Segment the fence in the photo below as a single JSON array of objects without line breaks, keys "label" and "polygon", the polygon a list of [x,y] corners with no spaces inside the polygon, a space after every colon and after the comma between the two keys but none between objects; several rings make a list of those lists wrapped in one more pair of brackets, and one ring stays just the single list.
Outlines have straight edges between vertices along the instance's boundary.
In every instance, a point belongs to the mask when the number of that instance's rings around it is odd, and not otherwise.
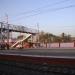
[{"label": "fence", "polygon": [[75,42],[68,42],[66,43],[49,43],[43,44],[45,43],[42,44],[41,42],[40,46],[46,48],[74,48],[75,46]]}]

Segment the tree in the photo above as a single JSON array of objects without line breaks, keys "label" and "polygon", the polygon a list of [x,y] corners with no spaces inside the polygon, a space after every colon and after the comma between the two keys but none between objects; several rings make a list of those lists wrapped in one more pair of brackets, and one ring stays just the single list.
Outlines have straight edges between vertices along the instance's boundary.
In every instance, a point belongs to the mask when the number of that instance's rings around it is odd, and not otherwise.
[{"label": "tree", "polygon": [[40,32],[39,39],[40,42],[43,43],[49,43],[54,41],[56,37],[56,36],[50,33]]},{"label": "tree", "polygon": [[70,42],[71,40],[71,35],[68,34],[68,35],[64,33],[62,33],[61,36],[61,41],[64,42]]}]

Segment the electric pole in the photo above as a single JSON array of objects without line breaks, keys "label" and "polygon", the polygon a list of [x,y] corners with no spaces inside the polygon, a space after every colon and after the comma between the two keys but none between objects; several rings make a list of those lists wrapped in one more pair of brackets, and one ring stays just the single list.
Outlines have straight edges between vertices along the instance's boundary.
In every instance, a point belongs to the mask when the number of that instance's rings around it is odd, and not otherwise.
[{"label": "electric pole", "polygon": [[0,30],[1,36],[0,34],[1,38],[0,36],[1,40],[2,43],[3,37],[2,32],[3,28],[2,30],[3,26],[3,23],[1,21],[1,32]]},{"label": "electric pole", "polygon": [[[7,43],[9,46],[9,29],[8,18],[8,14],[6,14],[6,19],[7,31]],[[8,48],[9,50],[9,47]]]},{"label": "electric pole", "polygon": [[37,39],[39,44],[39,24],[37,22],[37,26],[38,34],[37,37],[38,35]]},{"label": "electric pole", "polygon": [[3,41],[3,23],[2,16],[0,17],[1,19],[1,23],[0,21],[1,26],[0,35],[0,39],[2,43]]}]

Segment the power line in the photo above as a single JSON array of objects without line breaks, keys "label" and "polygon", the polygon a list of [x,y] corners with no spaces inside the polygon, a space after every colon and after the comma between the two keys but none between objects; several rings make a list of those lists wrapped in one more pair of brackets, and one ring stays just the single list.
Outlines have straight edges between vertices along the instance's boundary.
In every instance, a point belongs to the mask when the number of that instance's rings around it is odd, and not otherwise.
[{"label": "power line", "polygon": [[[24,17],[27,18],[34,16],[41,14],[42,14],[50,12],[60,11],[61,10],[71,8],[75,7],[75,5],[70,5],[68,6],[67,6],[59,8],[49,9],[51,10],[46,10],[42,12],[37,13],[30,15]],[[20,19],[19,17],[18,19]]]},{"label": "power line", "polygon": [[71,0],[64,0],[57,2],[43,6],[35,9],[33,9],[29,11],[24,12],[19,15],[16,16],[21,16],[29,14],[34,12],[34,13],[46,8],[60,4],[70,1]]}]

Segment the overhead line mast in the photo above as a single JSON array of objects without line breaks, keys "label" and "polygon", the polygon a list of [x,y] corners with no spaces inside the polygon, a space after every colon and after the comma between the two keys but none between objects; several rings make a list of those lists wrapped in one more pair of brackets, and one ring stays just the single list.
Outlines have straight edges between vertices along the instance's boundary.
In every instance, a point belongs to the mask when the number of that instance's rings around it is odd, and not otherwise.
[{"label": "overhead line mast", "polygon": [[[6,19],[7,31],[7,43],[9,46],[9,29],[8,18],[8,14],[6,14]],[[8,47],[8,49],[9,49],[9,48]]]}]

